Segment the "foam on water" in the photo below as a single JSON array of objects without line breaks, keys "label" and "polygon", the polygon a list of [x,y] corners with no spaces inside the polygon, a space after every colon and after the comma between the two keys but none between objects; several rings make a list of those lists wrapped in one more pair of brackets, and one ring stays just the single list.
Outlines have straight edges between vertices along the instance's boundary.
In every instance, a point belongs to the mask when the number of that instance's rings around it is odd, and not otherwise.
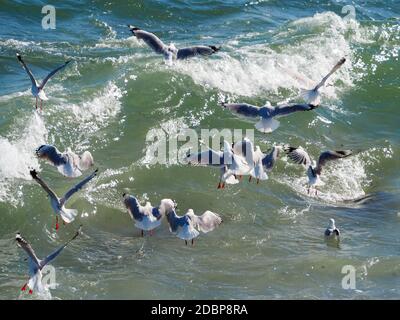
[{"label": "foam on water", "polygon": [[17,179],[28,180],[32,180],[29,172],[29,168],[35,168],[40,170],[40,166],[34,151],[39,145],[46,143],[47,139],[48,133],[42,118],[36,111],[27,119],[22,119],[17,125],[18,128],[25,127],[20,134],[18,132],[13,134],[9,137],[0,137],[0,151],[1,155],[0,160],[0,201],[4,202],[8,201],[15,205],[17,200],[13,193]]},{"label": "foam on water", "polygon": [[[250,97],[261,94],[267,91],[277,94],[279,89],[283,88],[291,90],[293,95],[297,95],[299,90],[307,86],[310,82],[305,83],[294,77],[289,76],[279,65],[310,78],[313,83],[318,83],[321,79],[342,56],[347,57],[347,62],[330,80],[330,84],[340,79],[345,87],[352,86],[355,76],[352,72],[352,64],[358,62],[352,51],[351,41],[365,39],[362,29],[355,21],[348,23],[339,16],[331,12],[317,14],[310,18],[299,19],[289,25],[291,31],[282,31],[274,36],[278,38],[288,38],[288,44],[278,49],[272,49],[268,43],[240,47],[242,36],[237,39],[237,45],[228,44],[227,48],[232,50],[227,53],[223,51],[210,59],[195,59],[176,63],[176,70],[188,75],[198,84],[220,90],[232,94]],[[323,94],[329,98],[336,99],[341,86],[324,87]],[[308,30],[318,28],[318,33],[312,33],[306,37],[291,44],[290,38],[297,34],[303,34],[304,29]],[[353,30],[360,36],[349,40],[348,33]]]}]

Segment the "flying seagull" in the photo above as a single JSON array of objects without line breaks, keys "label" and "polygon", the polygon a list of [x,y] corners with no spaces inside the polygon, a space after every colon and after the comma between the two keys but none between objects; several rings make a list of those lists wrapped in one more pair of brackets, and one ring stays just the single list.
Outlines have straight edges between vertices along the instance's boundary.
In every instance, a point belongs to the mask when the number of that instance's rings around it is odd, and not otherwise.
[{"label": "flying seagull", "polygon": [[291,147],[289,146],[284,149],[289,159],[293,161],[294,163],[303,165],[306,168],[309,181],[308,182],[308,195],[310,192],[310,188],[315,185],[315,194],[317,194],[317,190],[316,186],[324,184],[320,180],[320,174],[321,176],[323,166],[327,164],[327,162],[334,160],[345,158],[353,154],[352,150],[345,150],[333,151],[329,150],[321,153],[318,160],[318,163],[315,163],[315,161],[311,161],[311,159],[307,152],[301,147]]},{"label": "flying seagull", "polygon": [[142,40],[155,52],[163,55],[166,60],[170,63],[174,60],[181,60],[197,56],[199,55],[204,56],[212,55],[213,54],[220,50],[220,47],[212,46],[213,45],[207,46],[202,45],[200,46],[195,46],[178,49],[172,43],[168,46],[163,43],[155,34],[145,31],[137,27],[131,26],[133,25],[128,25],[129,29],[136,38]]},{"label": "flying seagull", "polygon": [[338,228],[335,225],[335,220],[331,218],[330,220],[329,218],[329,225],[327,229],[326,229],[324,234],[325,234],[326,237],[338,237],[340,236],[340,232]]},{"label": "flying seagull", "polygon": [[150,202],[147,202],[145,206],[141,206],[137,199],[133,196],[123,193],[123,201],[125,206],[128,210],[128,212],[133,220],[135,221],[135,226],[141,230],[142,238],[144,235],[144,231],[150,231],[150,235],[152,235],[154,229],[161,225],[161,220],[163,216],[159,208],[153,207]]},{"label": "flying seagull", "polygon": [[279,105],[274,107],[268,104],[262,107],[252,105],[245,103],[228,103],[222,102],[221,106],[231,111],[243,116],[248,117],[257,118],[261,118],[260,121],[255,124],[256,129],[264,133],[270,133],[277,129],[280,125],[279,121],[274,118],[285,116],[299,111],[309,111],[318,107],[312,104],[303,104],[283,105]]},{"label": "flying seagull", "polygon": [[32,73],[23,60],[21,55],[18,53],[16,53],[17,58],[28,75],[32,83],[31,91],[33,96],[36,98],[36,110],[38,107],[38,98],[40,101],[40,108],[42,111],[42,101],[47,101],[48,99],[44,91],[44,88],[48,81],[59,71],[67,66],[71,61],[71,60],[67,61],[63,64],[52,71],[45,77],[41,84],[38,83]]},{"label": "flying seagull", "polygon": [[179,238],[184,240],[187,246],[189,240],[193,246],[194,244],[194,239],[199,236],[199,232],[207,233],[213,230],[217,227],[222,223],[221,217],[217,214],[207,210],[200,216],[196,215],[192,209],[189,209],[187,213],[183,216],[178,216],[175,210],[176,204],[170,199],[163,199],[160,206],[162,207],[165,212],[166,216],[171,232],[175,234]]},{"label": "flying seagull", "polygon": [[42,145],[35,150],[36,155],[41,159],[45,160],[57,168],[58,171],[63,175],[67,177],[77,177],[82,175],[82,171],[86,170],[93,165],[94,161],[92,156],[90,152],[88,151],[83,152],[80,156],[73,152],[69,148],[62,154],[55,146],[46,144]]},{"label": "flying seagull", "polygon": [[85,185],[97,175],[98,169],[95,170],[95,171],[73,187],[65,193],[65,195],[60,199],[55,192],[49,188],[47,184],[40,178],[35,170],[31,170],[30,173],[33,179],[42,186],[42,187],[48,194],[50,198],[50,203],[56,215],[56,231],[59,227],[58,222],[58,215],[60,215],[64,223],[71,223],[75,218],[77,214],[77,210],[73,209],[69,209],[65,208],[65,205],[72,195],[79,191]]},{"label": "flying seagull", "polygon": [[17,245],[23,249],[28,255],[29,273],[29,280],[25,283],[21,289],[21,291],[25,291],[28,286],[29,290],[29,294],[32,294],[34,290],[38,292],[43,292],[44,288],[42,282],[42,275],[41,271],[44,267],[58,256],[65,247],[79,235],[81,234],[81,225],[78,230],[72,238],[59,248],[50,254],[41,261],[36,255],[30,244],[17,232],[16,237]]},{"label": "flying seagull", "polygon": [[234,176],[240,175],[247,174],[251,169],[247,164],[244,158],[233,153],[231,145],[226,141],[224,141],[224,151],[217,151],[210,148],[207,150],[202,152],[190,154],[187,155],[186,160],[187,164],[202,166],[211,166],[220,168],[220,179],[217,188],[220,189],[225,187],[225,183],[230,184],[235,184],[239,182]]},{"label": "flying seagull", "polygon": [[314,105],[319,105],[320,103],[320,96],[319,89],[324,86],[325,86],[326,82],[330,76],[334,73],[344,64],[346,60],[345,58],[341,58],[331,70],[314,88],[310,90],[302,89],[301,91],[301,95],[304,99],[307,102]]}]

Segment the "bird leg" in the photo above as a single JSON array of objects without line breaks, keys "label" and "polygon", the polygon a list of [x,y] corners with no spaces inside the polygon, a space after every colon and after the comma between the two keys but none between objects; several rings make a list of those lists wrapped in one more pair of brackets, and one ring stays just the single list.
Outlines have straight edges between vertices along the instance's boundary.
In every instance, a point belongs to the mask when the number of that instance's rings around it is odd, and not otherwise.
[{"label": "bird leg", "polygon": [[35,107],[37,111],[38,103],[38,98],[36,96],[36,102]]},{"label": "bird leg", "polygon": [[188,242],[187,244],[187,240],[185,240],[185,244],[187,247]]},{"label": "bird leg", "polygon": [[141,230],[141,237],[144,237],[144,230]]},{"label": "bird leg", "polygon": [[252,176],[250,176],[248,180],[248,182],[251,182],[252,178]]},{"label": "bird leg", "polygon": [[58,216],[56,216],[56,223],[55,227],[56,231],[59,229]]},{"label": "bird leg", "polygon": [[43,110],[42,106],[43,102],[44,101],[40,100],[40,110],[43,111]]},{"label": "bird leg", "polygon": [[194,246],[194,239],[192,239],[191,242],[192,246]]},{"label": "bird leg", "polygon": [[310,192],[310,185],[307,185],[307,193],[309,196]]},{"label": "bird leg", "polygon": [[257,184],[259,184],[260,179],[257,179]]},{"label": "bird leg", "polygon": [[150,236],[153,236],[154,232],[153,234],[153,230],[150,230],[149,234],[150,232]]},{"label": "bird leg", "polygon": [[26,283],[22,286],[21,291],[25,291],[28,283]]}]

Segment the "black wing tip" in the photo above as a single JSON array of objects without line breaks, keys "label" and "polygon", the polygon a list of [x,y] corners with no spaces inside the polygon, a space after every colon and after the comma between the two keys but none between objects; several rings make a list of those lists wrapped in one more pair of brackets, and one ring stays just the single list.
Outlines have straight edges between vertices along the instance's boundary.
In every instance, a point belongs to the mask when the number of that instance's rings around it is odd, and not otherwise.
[{"label": "black wing tip", "polygon": [[22,57],[20,53],[18,52],[16,52],[16,56],[19,61],[22,62]]},{"label": "black wing tip", "polygon": [[141,29],[132,25],[129,24],[127,25],[131,32],[132,31],[133,32],[134,31],[141,30]]},{"label": "black wing tip", "polygon": [[227,107],[227,103],[225,101],[221,101],[220,103],[219,101],[219,105],[222,107],[226,108]]},{"label": "black wing tip", "polygon": [[72,62],[72,59],[68,60],[65,62],[65,66],[66,65]]},{"label": "black wing tip", "polygon": [[283,149],[286,154],[288,154],[296,150],[297,149],[299,148],[297,147],[293,147],[289,145],[285,145],[284,144]]},{"label": "black wing tip", "polygon": [[99,171],[99,168],[96,168],[93,173],[95,175],[97,175]]},{"label": "black wing tip", "polygon": [[30,174],[32,177],[33,178],[37,178],[37,174],[38,174],[36,170],[37,169],[32,169],[31,171],[30,169]]},{"label": "black wing tip", "polygon": [[218,47],[213,45],[209,45],[208,47],[209,47],[215,52],[213,53],[220,51],[221,50],[221,46]]}]

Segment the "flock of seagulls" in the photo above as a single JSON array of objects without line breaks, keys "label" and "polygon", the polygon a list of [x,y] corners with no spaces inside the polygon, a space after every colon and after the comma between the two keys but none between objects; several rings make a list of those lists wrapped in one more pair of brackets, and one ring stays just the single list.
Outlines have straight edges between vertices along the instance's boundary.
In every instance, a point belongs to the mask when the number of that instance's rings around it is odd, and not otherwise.
[{"label": "flock of seagulls", "polygon": [[[286,144],[273,146],[269,152],[262,152],[259,146],[255,146],[250,139],[246,138],[234,143],[223,141],[222,150],[209,149],[205,151],[186,155],[186,162],[191,165],[216,167],[221,171],[217,189],[224,189],[226,185],[239,183],[243,176],[249,176],[249,182],[254,178],[257,184],[266,179],[280,157],[285,154],[293,163],[304,165],[308,179],[308,194],[313,187],[317,196],[316,187],[323,184],[320,178],[324,166],[330,161],[346,158],[352,154],[351,150],[326,151],[321,153],[316,164],[302,147],[292,147]],[[182,217],[177,214],[177,202],[171,199],[162,199],[159,205],[154,207],[149,201],[142,205],[135,196],[124,193],[121,201],[143,237],[147,231],[151,236],[161,225],[165,216],[170,232],[179,238],[194,245],[194,240],[201,233],[208,233],[218,227],[223,221],[219,214],[208,210],[197,216],[190,207]],[[320,101],[320,89],[325,86],[328,78],[344,64],[345,60],[343,57],[320,82],[312,90],[303,90],[301,95],[308,103],[299,104],[278,105],[274,107],[269,104],[260,107],[244,103],[221,103],[222,107],[242,116],[260,119],[254,126],[263,133],[271,133],[278,128],[280,124],[277,118],[301,111],[311,111],[319,107]],[[94,159],[90,152],[86,151],[79,155],[69,148],[62,153],[53,145],[46,144],[38,147],[35,151],[37,157],[54,166],[61,175],[68,178],[80,177],[84,172],[94,165]],[[138,39],[146,43],[154,52],[163,56],[167,64],[171,64],[176,60],[188,59],[197,56],[208,56],[216,53],[222,48],[211,45],[195,46],[177,49],[173,43],[166,45],[154,34],[128,24],[130,32]],[[56,217],[55,230],[59,230],[59,216],[65,225],[73,222],[78,213],[76,209],[71,209],[64,207],[70,198],[85,187],[98,173],[98,168],[71,188],[60,198],[37,173],[33,168],[29,174],[44,190],[48,195],[51,207]],[[66,246],[81,234],[81,226],[69,241],[42,260],[37,257],[30,244],[18,232],[15,239],[17,243],[28,255],[29,279],[22,287],[22,291],[28,290],[31,295],[34,290],[39,292],[43,291],[41,270],[59,255]],[[67,61],[49,73],[39,85],[20,54],[16,53],[17,58],[28,75],[32,83],[31,93],[36,99],[35,108],[42,110],[44,101],[48,100],[43,88],[53,76],[68,65],[72,61]],[[324,236],[338,238],[340,234],[333,219],[330,220]]]}]

